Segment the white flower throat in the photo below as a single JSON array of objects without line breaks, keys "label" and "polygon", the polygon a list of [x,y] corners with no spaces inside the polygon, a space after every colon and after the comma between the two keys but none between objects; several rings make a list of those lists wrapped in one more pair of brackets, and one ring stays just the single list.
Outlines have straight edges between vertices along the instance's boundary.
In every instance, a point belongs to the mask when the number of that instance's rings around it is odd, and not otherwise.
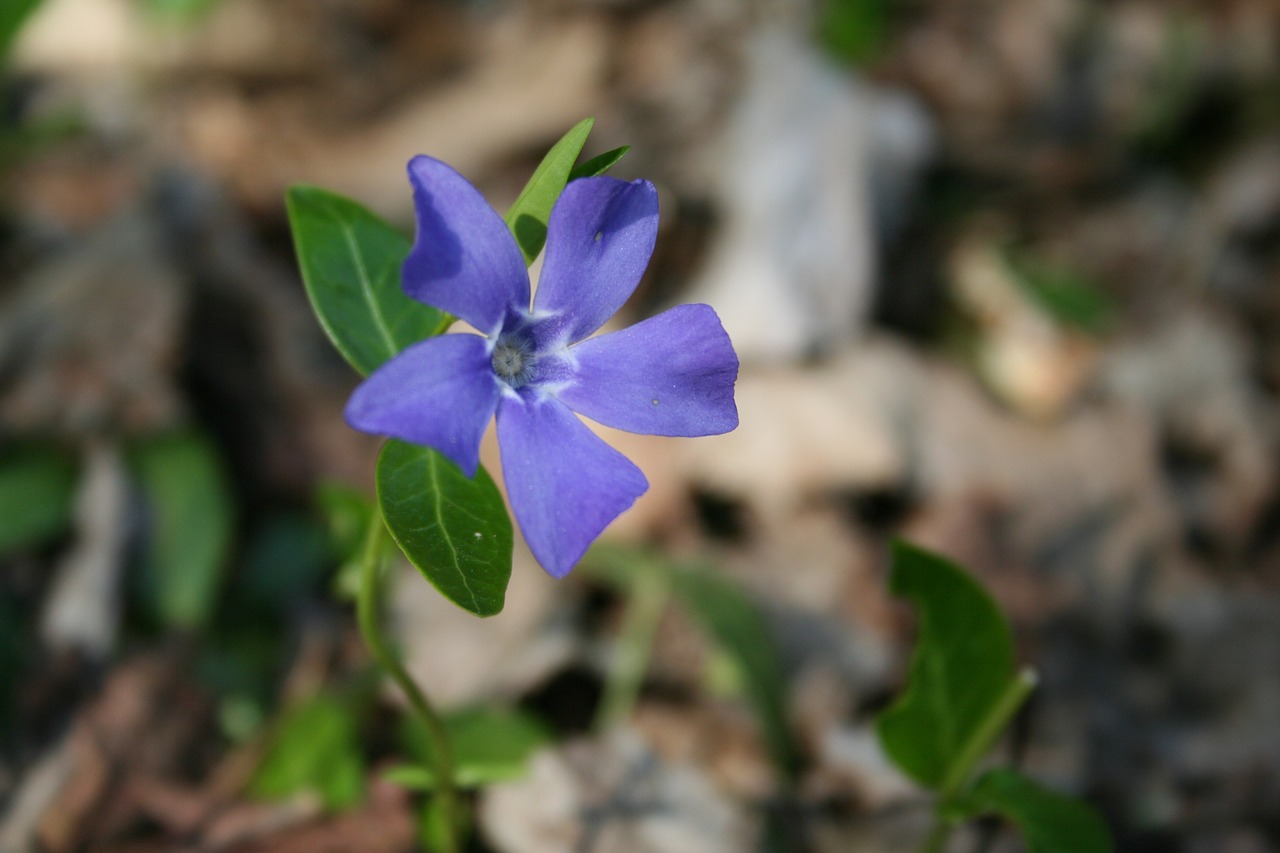
[{"label": "white flower throat", "polygon": [[519,388],[531,380],[534,357],[530,347],[519,341],[506,337],[499,339],[494,349],[492,357],[492,366],[496,375],[512,388]]}]

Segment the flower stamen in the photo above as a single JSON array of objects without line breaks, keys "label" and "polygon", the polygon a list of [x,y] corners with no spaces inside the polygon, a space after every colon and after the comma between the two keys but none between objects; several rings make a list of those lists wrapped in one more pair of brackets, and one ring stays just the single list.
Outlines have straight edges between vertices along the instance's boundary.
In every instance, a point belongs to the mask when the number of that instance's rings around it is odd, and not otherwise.
[{"label": "flower stamen", "polygon": [[520,341],[505,337],[500,338],[493,351],[492,366],[495,373],[503,382],[513,388],[520,388],[532,379],[532,369],[535,359],[529,347]]}]

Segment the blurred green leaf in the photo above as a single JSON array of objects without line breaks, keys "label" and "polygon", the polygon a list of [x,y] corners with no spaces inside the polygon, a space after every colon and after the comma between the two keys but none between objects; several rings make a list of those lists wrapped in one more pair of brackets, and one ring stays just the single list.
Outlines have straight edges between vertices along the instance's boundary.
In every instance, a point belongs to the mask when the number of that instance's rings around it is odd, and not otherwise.
[{"label": "blurred green leaf", "polygon": [[624,145],[596,156],[574,167],[569,174],[568,181],[603,175],[625,156],[630,150],[630,145]]},{"label": "blurred green leaf", "polygon": [[0,5],[0,62],[5,59],[16,38],[19,31],[34,12],[41,4],[42,0],[4,0]]},{"label": "blurred green leaf", "polygon": [[548,152],[508,212],[505,220],[520,247],[527,265],[532,263],[541,251],[545,242],[548,221],[553,207],[569,179],[574,163],[579,155],[594,124],[594,118],[586,118],[570,129]]},{"label": "blurred green leaf", "polygon": [[0,554],[21,548],[37,545],[62,534],[70,525],[76,484],[76,468],[70,456],[49,449],[30,447],[15,447],[0,458]]},{"label": "blurred green leaf", "polygon": [[1053,265],[1024,252],[1006,251],[1004,256],[1015,281],[1021,286],[1026,294],[1058,323],[1091,334],[1101,334],[1111,326],[1115,315],[1115,307],[1107,295],[1085,277],[1071,270]]},{"label": "blurred green leaf", "polygon": [[303,514],[281,514],[270,515],[262,522],[245,548],[243,581],[240,587],[253,604],[281,610],[300,599],[320,582],[334,562],[330,539],[316,521]]},{"label": "blurred green leaf", "polygon": [[207,689],[221,696],[250,697],[263,708],[268,706],[278,688],[277,680],[288,645],[281,620],[237,618],[243,614],[231,613],[229,618],[213,626],[216,633],[209,642],[201,645],[193,663],[193,670]]},{"label": "blurred green leaf", "polygon": [[760,719],[771,755],[780,770],[790,779],[798,772],[798,755],[786,716],[785,687],[781,666],[770,638],[771,633],[757,609],[737,586],[709,571],[672,569],[672,590],[704,628],[735,661],[740,669],[747,693]]},{"label": "blurred green leaf", "polygon": [[871,60],[882,51],[888,39],[891,0],[827,0],[822,12],[818,29],[819,42],[839,59],[856,64]]},{"label": "blurred green leaf", "polygon": [[214,609],[233,534],[233,506],[222,464],[209,440],[199,434],[177,434],[145,441],[132,448],[128,458],[145,498],[149,515],[149,529],[139,578],[146,606],[162,625],[195,629],[205,624]]},{"label": "blurred green leaf", "polygon": [[360,747],[358,721],[354,711],[332,696],[321,695],[285,713],[277,724],[270,746],[248,787],[251,796],[269,800],[282,799],[306,791],[312,791],[320,795],[327,809],[338,810],[358,804],[364,796],[365,763]]},{"label": "blurred green leaf", "polygon": [[[378,510],[376,502],[355,489],[336,483],[325,483],[318,488],[316,499],[328,531],[333,552],[338,556],[339,566],[333,581],[333,593],[342,600],[354,601],[358,594],[366,539],[373,516]],[[399,553],[393,541],[387,537],[378,537],[384,549],[383,559],[390,559]]]},{"label": "blurred green leaf", "polygon": [[1093,809],[1080,800],[1057,793],[1010,769],[996,769],[983,775],[961,805],[973,817],[994,812],[1014,822],[1024,835],[1029,853],[1111,853],[1113,846],[1106,825]]},{"label": "blurred green leaf", "polygon": [[401,266],[410,249],[408,238],[364,207],[348,198],[316,187],[295,185],[286,194],[287,207],[300,269],[314,311],[333,344],[359,373],[367,375],[411,344],[444,331],[453,318],[406,296],[401,288]]},{"label": "blurred green leaf", "polygon": [[876,724],[882,746],[895,763],[920,784],[936,790],[942,787],[990,718],[1015,683],[1013,643],[1009,626],[988,594],[963,570],[941,557],[902,542],[894,542],[890,587],[893,594],[911,599],[919,611],[919,630],[905,690],[900,699],[880,716]]},{"label": "blurred green leaf", "polygon": [[377,464],[378,501],[389,532],[410,561],[448,599],[480,617],[501,612],[512,566],[513,536],[511,523],[501,494],[483,466],[478,469],[475,477],[468,479],[457,466],[436,451],[392,439],[385,444]]},{"label": "blurred green leaf", "polygon": [[[528,760],[532,753],[551,741],[551,734],[545,725],[529,714],[509,709],[476,708],[449,714],[445,720],[454,757],[457,784],[467,789],[520,777],[525,771]],[[412,790],[430,791],[435,788],[436,778],[431,765],[432,758],[430,738],[425,726],[416,718],[404,718],[401,728],[401,741],[406,750],[419,763],[392,767],[384,777]]]},{"label": "blurred green leaf", "polygon": [[360,557],[372,515],[376,510],[376,502],[361,492],[340,483],[328,482],[320,485],[316,492],[316,502],[325,521],[334,550],[344,558]]}]

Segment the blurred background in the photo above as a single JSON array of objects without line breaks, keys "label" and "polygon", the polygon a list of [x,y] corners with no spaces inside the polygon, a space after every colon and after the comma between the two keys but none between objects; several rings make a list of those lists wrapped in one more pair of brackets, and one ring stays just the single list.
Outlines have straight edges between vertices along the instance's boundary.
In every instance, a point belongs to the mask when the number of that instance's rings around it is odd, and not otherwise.
[{"label": "blurred background", "polygon": [[[356,381],[311,316],[293,258],[282,193],[294,181],[348,194],[410,231],[406,160],[424,152],[455,165],[504,211],[550,144],[585,115],[598,119],[586,154],[632,145],[614,174],[659,185],[663,221],[652,266],[622,318],[628,323],[680,301],[715,305],[742,355],[736,433],[692,441],[608,434],[648,474],[652,489],[605,539],[637,560],[710,564],[760,606],[784,668],[786,714],[801,757],[796,786],[782,797],[758,725],[724,656],[677,606],[659,614],[648,676],[629,721],[593,734],[590,723],[617,649],[623,597],[586,568],[555,583],[518,547],[506,612],[483,622],[455,608],[406,567],[390,600],[399,642],[425,688],[450,708],[514,707],[545,742],[524,774],[477,792],[477,851],[889,851],[914,848],[928,808],[876,749],[871,722],[901,686],[914,623],[886,591],[886,541],[900,535],[970,566],[1013,621],[1020,655],[1043,679],[1007,750],[1027,773],[1096,805],[1124,851],[1253,852],[1280,849],[1280,430],[1280,7],[1268,0],[1207,3],[1047,0],[0,0],[0,748],[0,851],[406,851],[418,844],[424,798],[382,777],[421,743],[397,721],[397,694],[380,690],[353,621],[343,560],[371,489],[378,441],[346,428],[340,410]],[[960,838],[957,849],[1018,850],[994,824]],[[636,805],[634,789],[670,807]]]}]

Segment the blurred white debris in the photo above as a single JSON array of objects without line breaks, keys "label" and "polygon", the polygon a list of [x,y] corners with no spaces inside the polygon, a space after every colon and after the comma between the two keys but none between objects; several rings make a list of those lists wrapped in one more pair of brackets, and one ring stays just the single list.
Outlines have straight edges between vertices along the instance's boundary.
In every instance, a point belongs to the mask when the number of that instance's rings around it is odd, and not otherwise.
[{"label": "blurred white debris", "polygon": [[76,648],[95,658],[104,658],[114,648],[121,614],[121,583],[127,539],[128,482],[118,448],[112,444],[96,443],[86,453],[75,509],[75,544],[55,568],[55,579],[42,616],[41,629],[43,640],[54,648]]},{"label": "blurred white debris", "polygon": [[787,514],[810,496],[846,487],[879,488],[893,485],[905,478],[907,461],[897,409],[919,374],[915,358],[905,349],[888,341],[876,341],[842,351],[827,361],[803,371],[781,368],[759,368],[742,372],[735,393],[741,424],[734,432],[676,445],[689,480],[716,492],[746,498],[766,517]]},{"label": "blurred white debris", "polygon": [[489,842],[502,853],[568,853],[589,850],[593,853],[737,853],[751,848],[758,831],[755,823],[742,808],[718,791],[694,765],[665,763],[633,730],[617,730],[601,741],[581,740],[535,755],[527,779],[488,787],[482,793],[478,819]]},{"label": "blurred white debris", "polygon": [[6,791],[7,808],[0,816],[0,851],[7,853],[29,853],[36,850],[35,837],[42,816],[63,790],[76,769],[72,760],[70,747],[71,737],[67,734],[24,771],[20,785],[15,791]]},{"label": "blurred white debris", "polygon": [[[718,202],[725,219],[706,265],[689,298],[714,304],[744,360],[790,361],[848,337],[859,329],[871,304],[873,288],[874,231],[869,172],[885,167],[877,185],[886,193],[896,192],[930,147],[920,131],[926,124],[909,115],[901,99],[889,100],[881,138],[876,139],[878,100],[868,87],[855,85],[848,76],[827,65],[808,42],[789,32],[765,31],[748,45],[743,93],[724,129],[720,156],[716,158]],[[876,153],[892,148],[892,157],[873,165]]]},{"label": "blurred white debris", "polygon": [[1168,448],[1183,457],[1182,470],[1173,471],[1172,494],[1192,529],[1211,530],[1236,545],[1244,542],[1278,486],[1274,462],[1280,416],[1252,381],[1248,349],[1242,335],[1228,323],[1214,317],[1199,305],[1164,319],[1157,329],[1116,349],[1109,357],[1105,377],[1110,393],[1147,410]]},{"label": "blurred white debris", "polygon": [[535,687],[572,657],[574,639],[568,619],[556,619],[555,608],[566,601],[564,590],[537,565],[522,542],[517,545],[505,607],[500,614],[481,620],[448,601],[415,570],[407,567],[398,575],[391,603],[395,629],[406,653],[408,670],[435,700],[447,706],[466,705],[494,697],[516,697]]},{"label": "blurred white debris", "polygon": [[859,726],[842,725],[829,728],[820,742],[820,759],[826,772],[847,775],[852,785],[870,809],[878,810],[910,802],[920,796],[920,788],[892,763],[885,753],[873,728],[865,725]]},{"label": "blurred white debris", "polygon": [[905,91],[882,88],[863,83],[856,83],[856,91],[868,99],[871,109],[870,120],[869,184],[875,221],[881,235],[888,240],[894,238],[905,223],[915,199],[922,170],[934,157],[936,133],[932,119],[919,99]]}]

